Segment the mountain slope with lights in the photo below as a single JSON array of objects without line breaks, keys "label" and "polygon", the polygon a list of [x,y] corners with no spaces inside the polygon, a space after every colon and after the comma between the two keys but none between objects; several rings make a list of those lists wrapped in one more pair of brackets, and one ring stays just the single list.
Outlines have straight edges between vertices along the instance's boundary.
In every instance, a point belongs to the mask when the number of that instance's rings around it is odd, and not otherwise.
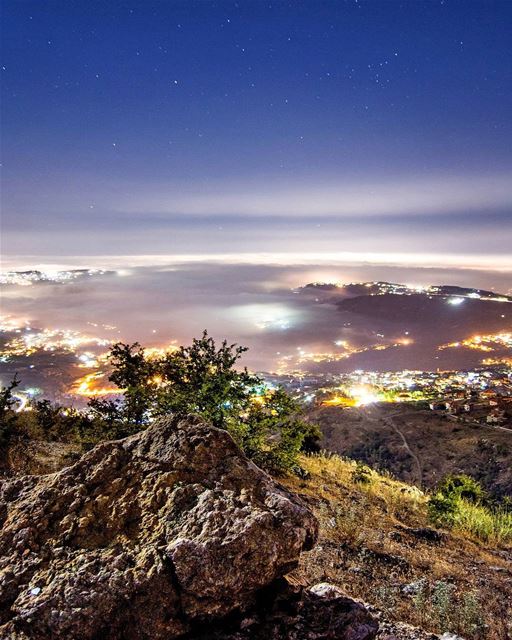
[{"label": "mountain slope with lights", "polygon": [[310,305],[332,308],[332,325],[339,328],[340,339],[333,343],[341,348],[336,357],[323,359],[321,367],[311,364],[310,371],[344,372],[360,369],[381,371],[407,369],[427,371],[472,368],[483,364],[512,363],[512,296],[484,290],[445,285],[433,286],[412,286],[383,282],[367,282],[346,284],[312,283],[296,290],[299,297]]},{"label": "mountain slope with lights", "polygon": [[442,297],[452,304],[459,304],[464,298],[475,299],[481,299],[485,301],[512,302],[512,296],[502,294],[487,290],[449,285],[410,285],[380,281],[342,284],[344,283],[309,283],[300,289],[304,292],[328,292],[338,296],[351,297],[365,295],[383,295],[387,294],[400,295],[407,295],[424,294],[430,297]]}]

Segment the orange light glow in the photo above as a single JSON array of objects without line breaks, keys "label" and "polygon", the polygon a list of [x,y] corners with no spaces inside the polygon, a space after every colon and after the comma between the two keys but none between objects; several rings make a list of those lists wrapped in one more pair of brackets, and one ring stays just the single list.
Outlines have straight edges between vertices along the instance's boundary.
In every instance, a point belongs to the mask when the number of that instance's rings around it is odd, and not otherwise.
[{"label": "orange light glow", "polygon": [[73,386],[71,392],[75,395],[86,397],[99,397],[123,393],[123,389],[112,387],[103,387],[99,386],[100,380],[105,377],[105,374],[99,373],[90,373],[77,380]]}]

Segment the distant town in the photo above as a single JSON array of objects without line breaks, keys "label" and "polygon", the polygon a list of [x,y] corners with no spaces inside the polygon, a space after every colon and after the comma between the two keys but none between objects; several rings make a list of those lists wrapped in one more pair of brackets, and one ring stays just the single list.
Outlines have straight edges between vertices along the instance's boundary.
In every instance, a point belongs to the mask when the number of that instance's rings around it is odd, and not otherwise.
[{"label": "distant town", "polygon": [[[512,297],[486,290],[449,286],[422,286],[373,281],[348,283],[314,282],[288,292],[314,306],[325,303],[335,310],[342,304],[363,301],[399,300],[413,304],[407,307],[390,306],[385,309],[392,319],[384,336],[378,324],[382,307],[358,308],[348,315],[333,315],[333,327],[338,327],[339,337],[319,346],[314,340],[297,347],[283,342],[268,373],[262,374],[269,385],[283,385],[307,405],[347,408],[382,403],[411,403],[455,420],[506,428],[512,427],[512,340],[507,311]],[[83,408],[90,397],[115,396],[119,391],[109,380],[108,352],[111,345],[123,337],[118,326],[88,320],[81,331],[58,327],[39,327],[27,318],[6,313],[0,322],[0,380],[5,386],[17,371],[22,382],[16,390],[20,411],[29,409],[33,399],[48,398],[58,403]],[[360,356],[371,358],[379,352],[393,352],[388,362],[399,362],[400,354],[414,347],[424,331],[430,331],[429,322],[406,315],[420,304],[436,305],[431,316],[439,321],[439,332],[434,332],[432,348],[436,355],[463,352],[475,355],[477,366],[459,367],[438,366],[428,370],[412,370],[398,364],[397,369],[358,365]],[[114,272],[104,269],[75,269],[71,270],[34,270],[6,272],[0,279],[4,288],[31,287],[44,284],[63,285],[81,279],[110,274],[127,275],[123,270]],[[278,315],[252,319],[258,331],[275,334],[292,329],[287,320]],[[155,344],[145,349],[148,355],[159,356],[178,347],[174,340],[163,344]],[[369,316],[374,323],[368,328],[366,340],[358,339],[353,322],[363,326]],[[471,312],[463,314],[464,306],[481,305],[473,323],[460,324],[472,319]],[[443,333],[441,314],[447,309],[451,313],[443,322],[453,324],[451,331]],[[464,333],[475,326],[502,329],[471,334]],[[449,338],[462,335],[466,337],[455,340]],[[340,373],[340,363],[346,368]]]},{"label": "distant town", "polygon": [[267,374],[265,378],[271,385],[282,385],[305,403],[336,407],[355,407],[379,403],[416,403],[420,406],[461,421],[512,428],[512,365],[494,365],[489,367],[466,371],[441,371],[435,372],[413,371],[376,372],[357,370],[352,373],[336,375],[328,374],[289,376]]}]

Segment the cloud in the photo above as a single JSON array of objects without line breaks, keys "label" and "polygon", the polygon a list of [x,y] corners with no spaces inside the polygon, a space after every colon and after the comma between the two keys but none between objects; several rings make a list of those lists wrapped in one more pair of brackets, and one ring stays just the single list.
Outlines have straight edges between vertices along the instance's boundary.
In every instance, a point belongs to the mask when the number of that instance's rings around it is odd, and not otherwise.
[{"label": "cloud", "polygon": [[76,268],[86,268],[123,269],[133,267],[174,267],[182,265],[200,264],[272,266],[368,266],[381,266],[415,268],[444,268],[454,270],[482,270],[507,273],[512,271],[512,258],[508,255],[476,255],[393,252],[299,252],[278,252],[199,254],[177,254],[65,256],[18,256],[7,259],[3,265],[3,271],[32,269],[51,270],[62,270]]},{"label": "cloud", "polygon": [[138,194],[125,201],[118,201],[115,206],[116,211],[135,214],[168,215],[200,215],[314,217],[340,217],[392,215],[436,215],[494,210],[512,207],[512,175],[489,176],[408,178],[401,180],[313,185],[286,186],[250,185],[245,188],[230,186],[179,186],[171,188],[155,187],[151,193]]}]

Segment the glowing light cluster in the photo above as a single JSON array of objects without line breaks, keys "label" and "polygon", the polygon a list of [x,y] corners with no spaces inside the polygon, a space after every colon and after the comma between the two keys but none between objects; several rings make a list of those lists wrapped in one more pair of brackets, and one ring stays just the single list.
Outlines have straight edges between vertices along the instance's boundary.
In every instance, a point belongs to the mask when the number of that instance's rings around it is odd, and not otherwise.
[{"label": "glowing light cluster", "polygon": [[490,352],[494,351],[498,348],[505,348],[512,349],[512,333],[508,332],[503,332],[496,334],[477,335],[461,341],[445,344],[438,347],[439,350],[442,350],[456,348],[466,348],[486,352]]},{"label": "glowing light cluster", "polygon": [[295,372],[308,364],[315,363],[313,364],[336,362],[351,358],[357,354],[374,351],[383,351],[394,347],[395,348],[406,346],[410,346],[413,342],[412,338],[401,338],[387,344],[375,344],[367,346],[352,346],[345,340],[337,340],[333,343],[341,350],[333,351],[327,351],[317,352],[307,350],[297,346],[296,353],[281,356],[277,363],[277,373],[281,374]]},{"label": "glowing light cluster", "polygon": [[163,347],[148,347],[144,348],[144,353],[146,357],[153,359],[157,359],[165,356],[168,354],[178,350],[180,348],[175,341],[174,341]]},{"label": "glowing light cluster", "polygon": [[53,352],[54,351],[76,352],[79,347],[86,345],[92,345],[102,347],[108,346],[112,341],[84,335],[79,332],[71,330],[52,329],[34,330],[26,326],[23,330],[18,328],[13,331],[19,335],[7,342],[2,353],[7,356],[28,356],[40,350]]},{"label": "glowing light cluster", "polygon": [[[66,396],[98,397],[121,393],[119,389],[105,383],[109,370],[108,355],[112,340],[68,329],[49,328],[39,329],[33,328],[28,320],[9,316],[0,317],[0,331],[6,341],[0,353],[0,362],[7,362],[16,358],[35,358],[42,353],[57,354],[72,354],[75,359],[75,365],[68,369],[71,376],[71,381],[65,392]],[[147,358],[161,358],[179,348],[174,341],[166,345],[145,348],[144,352]],[[29,408],[28,402],[30,389],[16,391],[21,411]],[[113,331],[118,329],[113,325],[88,322],[91,327],[99,327],[106,331]],[[154,379],[147,384],[161,384],[161,380]],[[79,375],[81,369],[90,370],[84,375]],[[31,364],[29,368],[33,369],[37,364]],[[78,376],[73,382],[73,375]]]},{"label": "glowing light cluster", "polygon": [[124,390],[111,386],[102,387],[101,385],[102,381],[106,378],[106,374],[101,372],[93,372],[86,375],[76,381],[71,391],[74,395],[86,397],[99,397],[113,395],[122,393]]},{"label": "glowing light cluster", "polygon": [[30,324],[27,320],[14,317],[11,315],[2,315],[0,318],[0,332],[10,332],[21,333],[22,329],[30,329]]},{"label": "glowing light cluster", "polygon": [[287,330],[296,325],[300,320],[301,313],[285,304],[266,303],[264,304],[257,304],[243,305],[232,307],[229,311],[230,317],[235,319],[244,324],[250,324],[263,331],[270,331],[277,330],[282,331]]},{"label": "glowing light cluster", "polygon": [[42,271],[38,270],[18,271],[9,271],[0,275],[0,284],[5,285],[30,286],[40,282],[46,282],[63,283],[71,281],[81,277],[100,275],[107,273],[105,269],[78,269],[74,270],[54,270]]},{"label": "glowing light cluster", "polygon": [[375,388],[369,385],[357,385],[341,388],[342,393],[337,392],[330,398],[324,401],[323,404],[327,406],[337,406],[358,407],[376,403],[377,402],[387,401],[386,397]]},{"label": "glowing light cluster", "polygon": [[79,363],[79,368],[96,368],[100,365],[100,360],[102,360],[101,356],[97,356],[93,353],[88,351],[84,352],[77,356]]},{"label": "glowing light cluster", "polygon": [[376,402],[399,403],[407,402],[430,401],[441,398],[455,400],[469,398],[471,403],[478,401],[488,401],[488,394],[496,393],[501,397],[512,397],[512,357],[509,362],[489,362],[492,368],[483,368],[470,371],[439,371],[435,372],[406,370],[381,372],[357,370],[350,373],[334,375],[309,375],[303,383],[300,377],[294,378],[287,383],[304,401],[311,402],[311,397],[324,406],[353,407],[368,405]]},{"label": "glowing light cluster", "polygon": [[507,302],[512,303],[512,297],[496,294],[489,292],[462,289],[454,293],[453,288],[442,286],[410,284],[402,284],[376,281],[368,282],[357,282],[343,283],[334,281],[330,279],[328,281],[318,282],[312,282],[308,287],[316,287],[319,291],[327,286],[340,290],[358,287],[364,287],[368,290],[365,295],[375,296],[388,295],[388,294],[409,296],[417,294],[426,294],[429,298],[438,297],[445,299],[448,304],[457,306],[462,304],[467,299],[476,299],[488,302]]}]

